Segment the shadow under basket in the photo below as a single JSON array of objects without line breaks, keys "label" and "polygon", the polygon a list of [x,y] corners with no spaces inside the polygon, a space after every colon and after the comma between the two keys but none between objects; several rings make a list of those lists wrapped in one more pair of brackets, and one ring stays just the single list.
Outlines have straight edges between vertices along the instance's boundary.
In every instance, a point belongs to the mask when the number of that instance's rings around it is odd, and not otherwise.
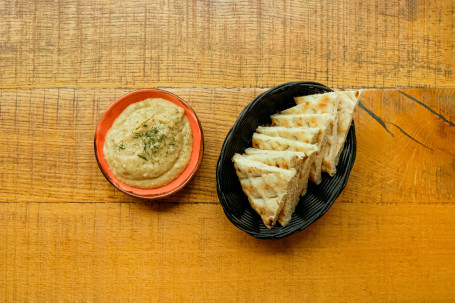
[{"label": "shadow under basket", "polygon": [[251,207],[242,189],[231,159],[235,153],[243,153],[245,149],[252,146],[252,136],[259,125],[271,125],[270,116],[295,105],[293,97],[331,92],[330,88],[316,82],[291,82],[280,85],[269,90],[256,97],[241,113],[227,135],[221,150],[217,165],[216,177],[217,181],[217,191],[220,202],[228,219],[237,227],[247,233],[257,238],[266,239],[276,239],[285,237],[304,229],[324,215],[332,205],[345,187],[356,157],[356,140],[354,123],[353,121],[348,133],[344,148],[339,161],[336,175],[332,177],[325,173],[322,174],[322,182],[318,185],[309,182],[308,190],[305,196],[301,197],[290,222],[284,228],[278,224],[271,229],[266,228],[260,217]]}]

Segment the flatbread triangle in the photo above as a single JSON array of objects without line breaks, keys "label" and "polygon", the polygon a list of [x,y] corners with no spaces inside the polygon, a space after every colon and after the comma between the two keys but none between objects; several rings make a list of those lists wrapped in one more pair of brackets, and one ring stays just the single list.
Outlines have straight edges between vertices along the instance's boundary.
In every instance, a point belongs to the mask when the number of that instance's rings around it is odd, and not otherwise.
[{"label": "flatbread triangle", "polygon": [[270,166],[254,160],[249,159],[239,154],[235,154],[232,159],[238,178],[239,178],[242,189],[248,198],[250,204],[255,211],[260,215],[262,220],[266,227],[270,229],[275,225],[279,215],[284,206],[289,203],[296,203],[293,201],[298,200],[298,175],[295,169],[283,169],[278,167]]},{"label": "flatbread triangle", "polygon": [[295,169],[298,177],[298,182],[297,191],[293,193],[292,197],[287,200],[278,216],[278,221],[282,226],[286,226],[290,220],[295,208],[299,201],[299,195],[302,189],[307,186],[308,180],[308,175],[303,171],[304,163],[308,157],[302,158],[293,153],[284,152],[268,153],[256,153],[248,154],[246,150],[244,157],[246,159],[260,162],[270,166],[278,167],[284,169]]}]

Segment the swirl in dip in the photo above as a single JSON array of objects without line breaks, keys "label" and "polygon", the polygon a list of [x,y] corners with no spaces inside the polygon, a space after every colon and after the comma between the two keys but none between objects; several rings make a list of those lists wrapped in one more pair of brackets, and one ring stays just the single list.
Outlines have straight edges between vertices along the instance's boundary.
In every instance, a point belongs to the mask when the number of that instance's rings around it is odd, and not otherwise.
[{"label": "swirl in dip", "polygon": [[117,117],[111,128],[107,133],[103,150],[106,161],[115,176],[122,182],[130,186],[147,189],[161,187],[170,183],[180,175],[189,164],[192,150],[192,134],[188,119],[185,114],[184,109],[167,100],[156,98],[142,101],[130,105]]}]

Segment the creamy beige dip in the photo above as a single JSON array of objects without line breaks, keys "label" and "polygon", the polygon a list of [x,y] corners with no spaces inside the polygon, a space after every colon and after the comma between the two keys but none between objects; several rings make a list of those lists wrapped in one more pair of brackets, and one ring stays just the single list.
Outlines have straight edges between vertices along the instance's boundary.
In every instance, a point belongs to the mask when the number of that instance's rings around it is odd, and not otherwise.
[{"label": "creamy beige dip", "polygon": [[125,184],[140,188],[156,188],[169,184],[179,176],[186,168],[190,160],[192,149],[192,134],[188,119],[185,114],[184,109],[167,100],[155,98],[135,103],[129,106],[119,115],[106,135],[104,147],[104,155],[108,165],[116,177]]}]

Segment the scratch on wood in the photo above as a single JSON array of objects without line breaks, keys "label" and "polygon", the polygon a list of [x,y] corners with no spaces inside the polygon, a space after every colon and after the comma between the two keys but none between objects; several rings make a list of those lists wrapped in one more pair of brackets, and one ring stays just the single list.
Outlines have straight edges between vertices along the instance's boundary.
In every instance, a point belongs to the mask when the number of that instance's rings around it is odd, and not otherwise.
[{"label": "scratch on wood", "polygon": [[452,126],[455,126],[455,124],[444,117],[443,115],[439,114],[432,109],[428,106],[422,102],[411,96],[399,90],[398,91],[398,92],[421,105],[434,114],[440,118],[444,121],[448,123]]},{"label": "scratch on wood", "polygon": [[388,129],[384,121],[375,114],[370,110],[365,107],[362,102],[359,101],[358,106],[364,110],[373,118],[390,134],[393,136],[393,135]]},{"label": "scratch on wood", "polygon": [[432,151],[434,151],[433,149],[427,146],[414,138],[407,133],[400,127],[394,123],[392,122],[387,122],[389,123],[397,128],[404,134],[411,139],[417,143]]},{"label": "scratch on wood", "polygon": [[411,162],[415,155],[416,150],[413,150],[411,157],[409,157],[408,162],[407,160],[405,168],[404,170],[404,174],[403,172],[402,177],[398,188],[402,189],[403,182],[404,182],[406,178],[405,177],[409,167],[410,162]]}]

